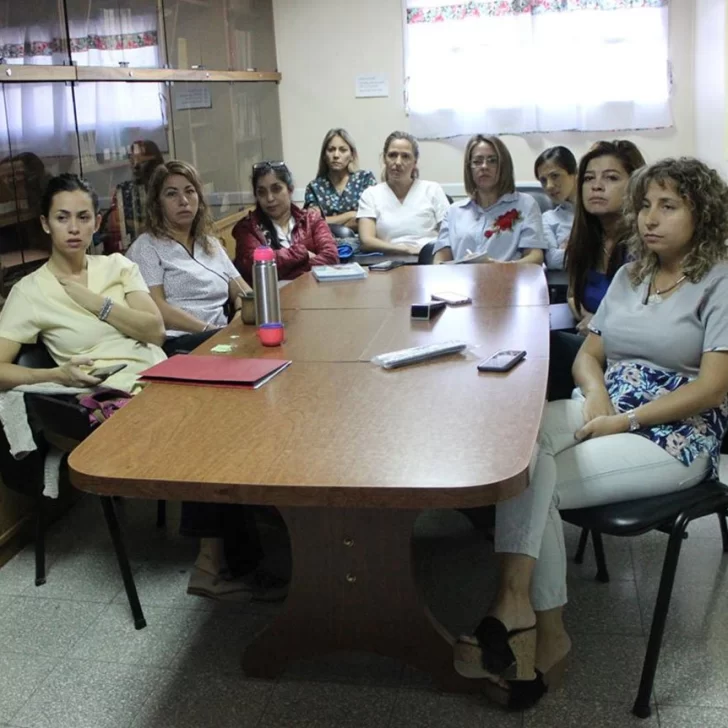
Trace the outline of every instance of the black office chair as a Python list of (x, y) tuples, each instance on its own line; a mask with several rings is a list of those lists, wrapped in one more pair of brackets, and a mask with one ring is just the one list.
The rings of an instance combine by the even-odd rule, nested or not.
[(429, 265), (433, 264), (434, 256), (433, 250), (434, 248), (434, 242), (429, 242), (423, 246), (418, 255), (417, 265)]
[(687, 536), (687, 526), (692, 520), (717, 513), (721, 531), (723, 552), (728, 554), (728, 526), (725, 521), (728, 507), (728, 486), (717, 480), (707, 480), (702, 483), (686, 490), (659, 496), (596, 507), (559, 511), (563, 520), (583, 529), (575, 558), (576, 564), (582, 562), (589, 535), (592, 536), (597, 567), (596, 580), (608, 583), (609, 577), (603, 548), (602, 533), (625, 537), (641, 535), (653, 530), (659, 530), (669, 535), (638, 692), (632, 711), (637, 717), (646, 718), (651, 714), (650, 701), (682, 543)]
[(357, 238), (357, 233), (353, 230), (345, 225), (335, 224), (329, 224), (329, 228), (333, 236), (338, 239), (353, 238)]
[[(706, 480), (698, 485), (683, 491), (647, 498), (595, 507), (560, 511), (561, 520), (583, 528), (574, 561), (582, 564), (589, 537), (591, 533), (597, 567), (596, 580), (606, 583), (609, 579), (601, 534), (627, 537), (641, 535), (654, 530), (662, 531), (669, 536), (637, 698), (633, 706), (633, 713), (640, 718), (650, 717), (650, 697), (654, 682), (682, 542), (687, 536), (687, 526), (691, 521), (715, 513), (719, 519), (723, 552), (728, 554), (728, 526), (726, 519), (728, 508), (728, 485), (716, 480)], [(495, 526), (495, 506), (460, 510), (477, 530), (486, 534), (486, 538), (492, 541), (492, 531)], [(724, 452), (728, 441), (724, 441)]]
[[(87, 410), (79, 405), (72, 395), (48, 395), (27, 393), (25, 397), (30, 418), (39, 424), (44, 439), (68, 453), (78, 443), (90, 434), (91, 428)], [(141, 629), (146, 626), (127, 555), (120, 531), (113, 501), (110, 496), (99, 496), (116, 555), (136, 629)], [(46, 582), (45, 565), (45, 514), (42, 476), (37, 484), (36, 497), (36, 536), (35, 540), (36, 586), (40, 586)], [(51, 368), (57, 366), (42, 344), (24, 346), (16, 359), (17, 364), (31, 368)], [(159, 500), (157, 511), (157, 527), (163, 527), (166, 521), (166, 503)]]

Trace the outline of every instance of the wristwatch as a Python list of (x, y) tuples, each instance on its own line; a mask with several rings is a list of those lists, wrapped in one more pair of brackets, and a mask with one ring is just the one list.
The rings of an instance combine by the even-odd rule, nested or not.
[(637, 418), (635, 410), (634, 409), (625, 413), (628, 419), (629, 423), (629, 432), (634, 432), (640, 429), (640, 424)]

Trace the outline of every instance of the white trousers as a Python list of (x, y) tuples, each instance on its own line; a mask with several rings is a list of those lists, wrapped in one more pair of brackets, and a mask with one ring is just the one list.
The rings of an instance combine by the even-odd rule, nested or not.
[(684, 465), (656, 444), (638, 434), (624, 433), (601, 437), (577, 443), (573, 434), (584, 425), (583, 401), (560, 400), (547, 403), (531, 468), (530, 486), (517, 497), (496, 504), (495, 552), (524, 554), (537, 559), (531, 583), (531, 603), (536, 611), (552, 609), (566, 604), (566, 556), (561, 519), (557, 510), (588, 507), (658, 495), (691, 487), (704, 479), (709, 469), (709, 455), (702, 455), (689, 466)]

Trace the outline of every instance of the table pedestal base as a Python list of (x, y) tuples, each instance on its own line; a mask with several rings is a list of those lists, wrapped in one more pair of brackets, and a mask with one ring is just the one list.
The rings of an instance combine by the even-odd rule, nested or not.
[(280, 508), (290, 533), (293, 562), (292, 580), (283, 613), (245, 649), (242, 662), (245, 673), (254, 677), (273, 678), (279, 675), (291, 660), (308, 658), (338, 650), (362, 650), (396, 658), (431, 675), (439, 687), (449, 691), (465, 692), (482, 691), (492, 685), (485, 680), (468, 680), (460, 677), (452, 667), (452, 637), (427, 609), (417, 590), (414, 576), (411, 541), (413, 527), (420, 510), (305, 508)]

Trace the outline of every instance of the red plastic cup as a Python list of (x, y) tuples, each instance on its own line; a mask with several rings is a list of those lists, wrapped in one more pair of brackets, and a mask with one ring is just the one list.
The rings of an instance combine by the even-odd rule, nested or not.
[(285, 329), (283, 323), (266, 323), (259, 326), (257, 333), (262, 345), (271, 347), (280, 346), (285, 340)]

